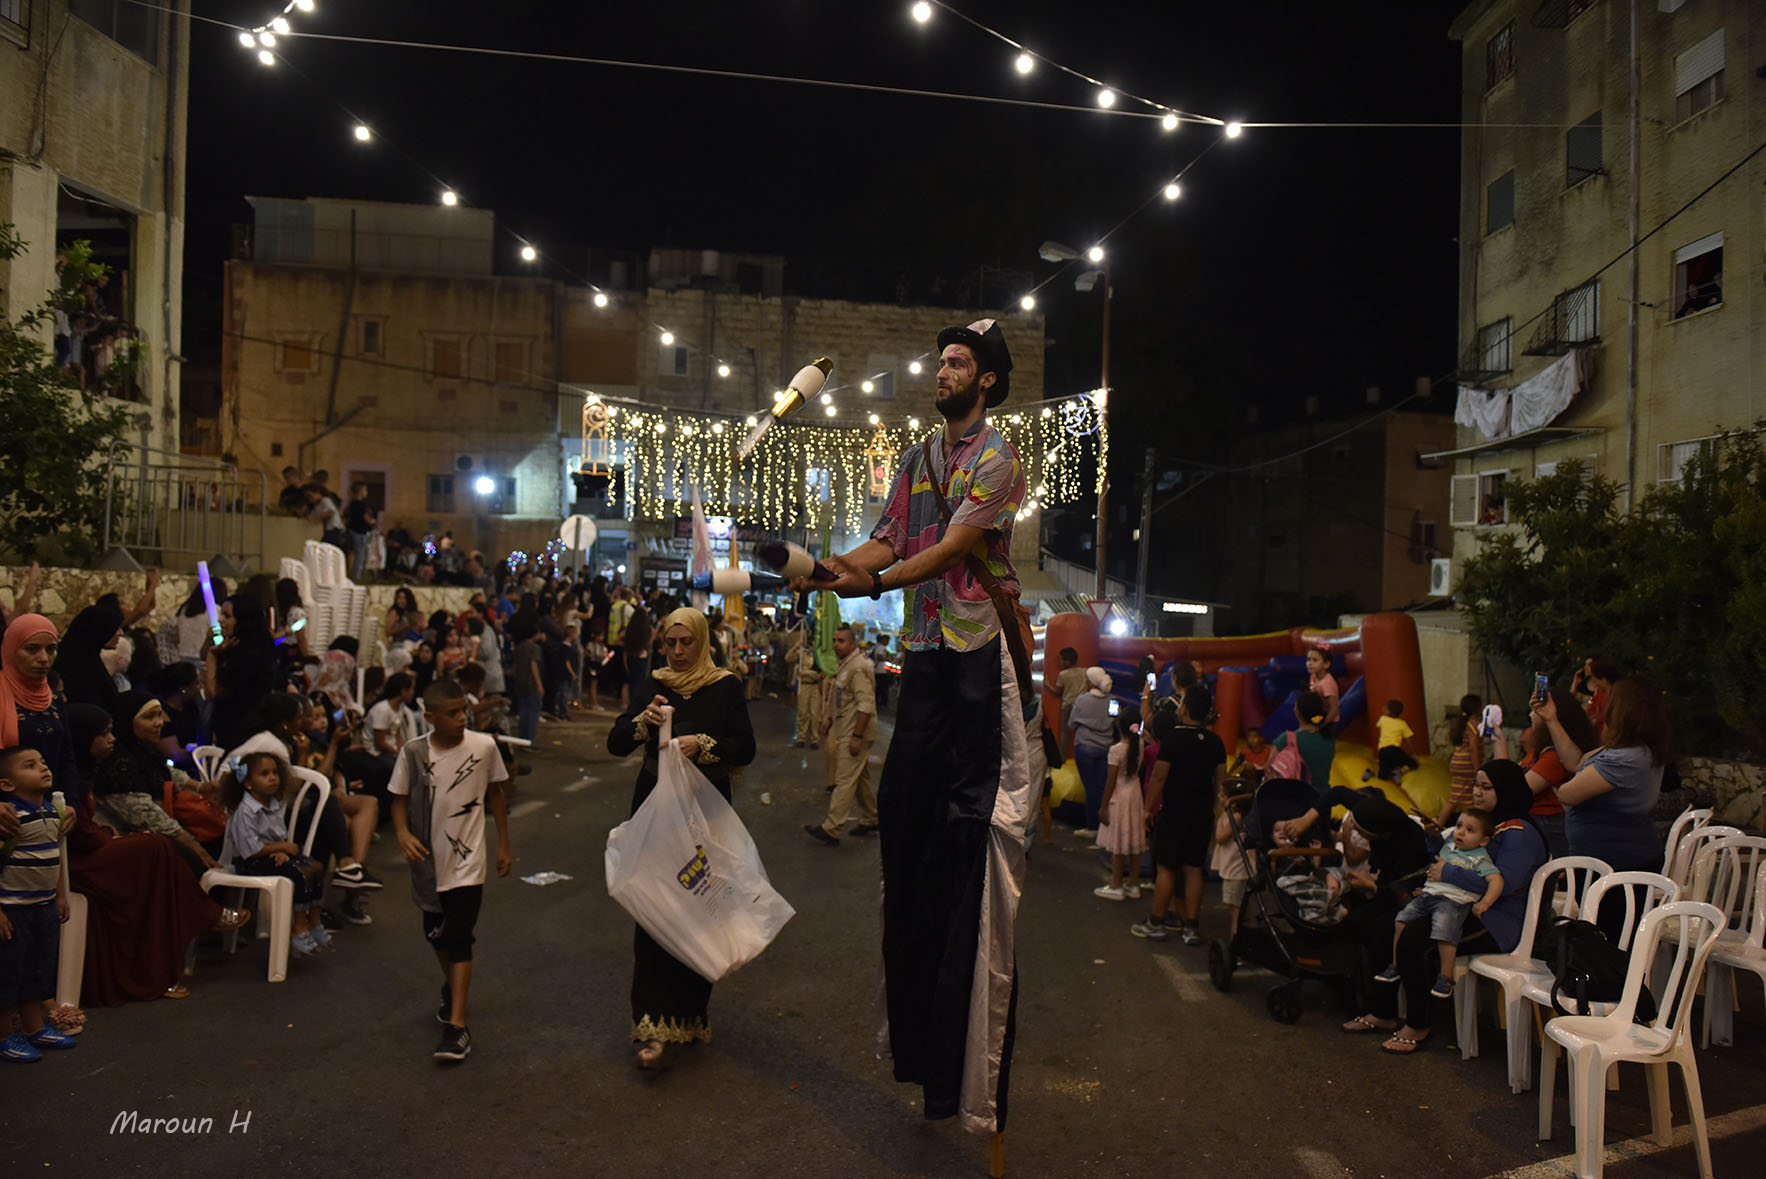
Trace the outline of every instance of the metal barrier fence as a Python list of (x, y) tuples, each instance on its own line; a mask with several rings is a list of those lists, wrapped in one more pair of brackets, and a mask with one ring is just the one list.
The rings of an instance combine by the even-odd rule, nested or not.
[(268, 489), (263, 471), (241, 471), (231, 464), (134, 445), (116, 443), (107, 456), (104, 530), (105, 566), (152, 563), (171, 568), (220, 557), (240, 568), (262, 566)]

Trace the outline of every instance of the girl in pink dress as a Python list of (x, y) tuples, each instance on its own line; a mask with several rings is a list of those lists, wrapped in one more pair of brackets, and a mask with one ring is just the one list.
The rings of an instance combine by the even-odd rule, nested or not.
[[(1137, 770), (1140, 763), (1139, 725), (1131, 715), (1123, 714), (1116, 719), (1116, 741), (1108, 751), (1106, 788), (1100, 810), (1100, 822), (1096, 846), (1111, 853), (1112, 872), (1109, 885), (1094, 888), (1094, 896), (1115, 901), (1139, 897), (1140, 858), (1146, 849), (1146, 827), (1144, 807)], [(1131, 866), (1129, 882), (1124, 884), (1125, 866)]]

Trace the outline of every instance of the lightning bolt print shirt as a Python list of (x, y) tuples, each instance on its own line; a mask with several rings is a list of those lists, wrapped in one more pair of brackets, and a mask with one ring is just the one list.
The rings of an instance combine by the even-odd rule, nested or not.
[[(424, 762), (431, 788), (430, 848), (438, 892), (485, 883), (487, 876), (486, 806), (491, 785), (507, 779), (507, 773), (492, 736), (468, 730), (458, 745), (448, 749), (436, 749), (426, 741)], [(406, 757), (399, 758), (388, 788), (392, 794), (411, 794)]]

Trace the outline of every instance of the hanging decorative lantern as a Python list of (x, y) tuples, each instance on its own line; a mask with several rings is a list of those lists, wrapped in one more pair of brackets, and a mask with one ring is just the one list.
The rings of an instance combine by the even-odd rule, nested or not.
[(873, 498), (882, 499), (889, 494), (895, 471), (896, 451), (886, 430), (880, 427), (875, 432), (863, 453), (867, 463), (869, 495)]

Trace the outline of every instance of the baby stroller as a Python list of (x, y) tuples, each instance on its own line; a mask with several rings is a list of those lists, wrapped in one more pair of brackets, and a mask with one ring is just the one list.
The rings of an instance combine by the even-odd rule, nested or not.
[[(1216, 989), (1229, 990), (1235, 969), (1242, 959), (1285, 977), (1267, 992), (1266, 1007), (1272, 1018), (1287, 1025), (1296, 1022), (1302, 1013), (1300, 982), (1308, 978), (1353, 981), (1359, 958), (1359, 946), (1341, 925), (1345, 910), (1340, 900), (1340, 881), (1327, 870), (1341, 859), (1339, 851), (1323, 843), (1326, 821), (1323, 815), (1295, 846), (1278, 846), (1273, 836), (1274, 823), (1299, 817), (1320, 804), (1317, 792), (1308, 784), (1294, 779), (1271, 779), (1249, 793), (1236, 794), (1226, 802), (1237, 851), (1246, 864), (1250, 885), (1235, 917), (1235, 932), (1230, 940), (1214, 940), (1209, 947), (1209, 975)], [(1257, 921), (1249, 921), (1254, 904)]]

